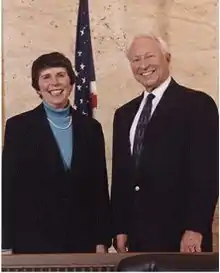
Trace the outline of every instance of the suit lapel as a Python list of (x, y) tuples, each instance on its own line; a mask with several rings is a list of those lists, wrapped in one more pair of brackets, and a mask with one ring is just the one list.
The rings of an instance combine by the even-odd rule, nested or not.
[(144, 95), (144, 93), (142, 93), (142, 94), (131, 102), (129, 106), (128, 112), (125, 116), (126, 119), (127, 117), (127, 121), (124, 123), (127, 125), (126, 130), (126, 136), (128, 149), (128, 153), (131, 157), (130, 140), (130, 131), (133, 121), (138, 110)]
[[(44, 109), (43, 104), (40, 104), (34, 111), (35, 117), (33, 122), (34, 122), (36, 130), (35, 132), (35, 136), (37, 140), (38, 144), (39, 150), (41, 154), (42, 161), (43, 161), (47, 162), (47, 164), (46, 168), (52, 168), (57, 170), (55, 171), (62, 170), (60, 171), (65, 170), (63, 161), (61, 157), (60, 151), (58, 145), (51, 129), (48, 121), (46, 117), (46, 114)], [(50, 162), (49, 166), (48, 163), (49, 162)]]
[(166, 121), (173, 112), (173, 111), (176, 107), (176, 103), (175, 103), (177, 91), (176, 90), (178, 86), (178, 85), (172, 78), (171, 81), (169, 85), (165, 91), (154, 112), (150, 120), (146, 129), (145, 135), (145, 139), (149, 132), (156, 126), (162, 129), (164, 125), (165, 127), (166, 125)]
[(176, 111), (177, 103), (176, 104), (178, 93), (178, 85), (172, 78), (171, 82), (168, 87), (164, 93), (153, 114), (147, 126), (144, 137), (144, 145), (140, 160), (139, 169), (146, 160), (147, 154), (147, 150), (149, 145), (152, 145), (152, 141), (155, 137), (162, 136), (167, 133), (166, 132), (169, 127), (170, 129), (170, 125), (172, 121), (173, 115)]
[[(165, 91), (153, 114), (150, 120), (146, 129), (144, 141), (145, 142), (147, 136), (154, 126), (158, 124), (159, 121), (164, 120), (172, 113), (172, 109), (176, 107), (174, 99), (175, 99), (176, 87), (177, 89), (178, 85), (172, 78), (171, 81), (168, 87)], [(130, 107), (127, 115), (127, 123), (126, 121), (127, 126), (126, 131), (129, 147), (129, 152), (130, 150), (130, 130), (132, 123), (139, 108), (141, 102), (143, 98), (144, 94), (142, 94), (142, 95), (133, 100), (130, 104)], [(158, 129), (160, 129), (159, 126)], [(162, 130), (162, 125), (161, 128)]]
[[(77, 164), (78, 166), (78, 162), (81, 162), (81, 158), (83, 157), (82, 148), (84, 148), (83, 140), (85, 139), (85, 136), (83, 136), (83, 132), (84, 133), (82, 129), (82, 124), (80, 121), (79, 114), (72, 108), (71, 107), (72, 115), (72, 121), (73, 119), (72, 128), (72, 139), (73, 147), (71, 163), (71, 169), (74, 170), (78, 169)], [(83, 161), (82, 164), (83, 166)]]

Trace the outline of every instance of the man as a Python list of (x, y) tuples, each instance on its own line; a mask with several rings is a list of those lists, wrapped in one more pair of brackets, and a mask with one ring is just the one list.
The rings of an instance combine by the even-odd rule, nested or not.
[(214, 101), (205, 93), (187, 88), (178, 84), (171, 78), (169, 68), (171, 56), (164, 41), (152, 35), (143, 35), (134, 38), (127, 52), (127, 56), (133, 73), (136, 80), (143, 85), (145, 89), (142, 95), (134, 99), (116, 110), (113, 128), (113, 165), (111, 203), (115, 245), (118, 252), (125, 252), (127, 247), (130, 252), (196, 252), (212, 250), (212, 220), (218, 196), (218, 112)]
[(100, 123), (93, 119), (82, 115), (73, 109), (68, 98), (75, 83), (75, 76), (70, 60), (58, 52), (52, 52), (42, 55), (33, 62), (32, 69), (32, 86), (43, 101), (36, 108), (8, 119), (6, 124), (2, 164), (2, 248), (17, 254), (26, 253), (58, 253), (91, 252), (105, 253), (107, 247), (111, 246), (110, 221), (110, 208), (107, 179), (104, 138)]

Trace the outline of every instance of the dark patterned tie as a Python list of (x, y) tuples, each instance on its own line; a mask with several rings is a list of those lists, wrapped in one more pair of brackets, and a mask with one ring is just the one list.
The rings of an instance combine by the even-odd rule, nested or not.
[(138, 122), (135, 133), (133, 149), (133, 155), (135, 162), (136, 167), (138, 166), (143, 146), (143, 143), (145, 130), (150, 119), (151, 112), (152, 106), (152, 101), (154, 98), (156, 96), (150, 93), (147, 97), (146, 102), (142, 111), (139, 119)]

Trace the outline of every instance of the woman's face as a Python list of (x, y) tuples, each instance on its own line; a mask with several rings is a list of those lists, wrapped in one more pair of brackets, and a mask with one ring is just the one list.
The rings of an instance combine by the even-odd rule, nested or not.
[(39, 89), (38, 94), (40, 94), (43, 100), (44, 101), (51, 106), (57, 109), (62, 108), (64, 108), (68, 103), (68, 99), (73, 87), (70, 82), (70, 79), (67, 72), (66, 68), (62, 67), (50, 67), (52, 68), (47, 68), (42, 70), (39, 74), (39, 79), (38, 83), (39, 85)]

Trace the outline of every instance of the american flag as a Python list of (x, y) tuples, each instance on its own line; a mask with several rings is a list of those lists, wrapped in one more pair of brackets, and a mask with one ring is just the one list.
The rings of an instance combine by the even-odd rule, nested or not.
[(80, 0), (79, 4), (77, 26), (76, 40), (75, 61), (76, 78), (75, 89), (75, 106), (77, 110), (86, 115), (93, 116), (94, 112), (94, 108), (97, 108), (97, 98), (95, 80), (95, 74), (93, 58), (92, 49), (90, 30), (89, 13), (88, 0)]

